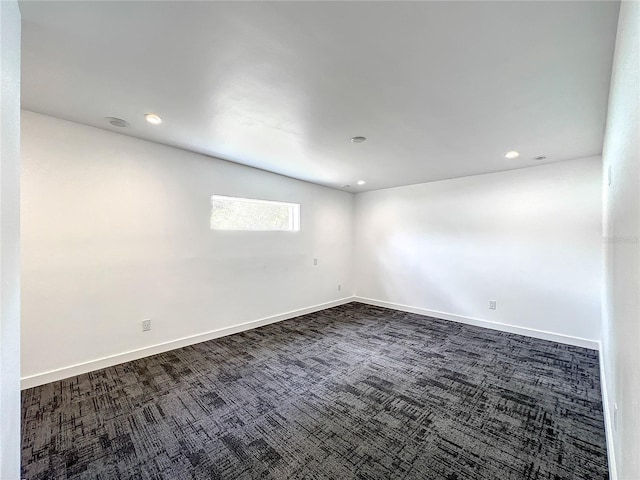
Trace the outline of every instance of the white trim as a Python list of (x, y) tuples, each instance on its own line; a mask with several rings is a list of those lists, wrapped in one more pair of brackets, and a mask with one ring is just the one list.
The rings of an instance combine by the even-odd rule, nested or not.
[(609, 480), (618, 480), (615, 452), (614, 449), (613, 426), (613, 420), (611, 417), (611, 412), (606, 381), (604, 362), (604, 358), (601, 341), (599, 344), (599, 355), (600, 377), (601, 392), (603, 404), (604, 419), (606, 438), (607, 453), (609, 470)]
[(228, 204), (237, 203), (267, 205), (287, 207), (289, 210), (289, 229), (253, 228), (232, 228), (222, 227), (218, 228), (213, 226), (213, 215), (215, 208), (212, 212), (210, 222), (210, 230), (238, 230), (257, 231), (296, 232), (300, 231), (300, 204), (287, 202), (269, 200), (255, 199), (222, 195), (211, 195), (211, 202), (213, 207), (215, 201), (220, 201)]
[(341, 299), (312, 306), (231, 326), (218, 329), (154, 345), (133, 350), (57, 369), (28, 376), (21, 379), (21, 390), (82, 374), (160, 353), (248, 330), (330, 308), (352, 302), (354, 297), (346, 297)]
[(594, 340), (524, 327), (459, 315), (431, 310), (367, 298), (363, 297), (355, 296), (354, 301), (371, 305), (433, 317), (465, 324), (507, 332), (550, 341), (598, 350), (599, 346), (599, 342)]

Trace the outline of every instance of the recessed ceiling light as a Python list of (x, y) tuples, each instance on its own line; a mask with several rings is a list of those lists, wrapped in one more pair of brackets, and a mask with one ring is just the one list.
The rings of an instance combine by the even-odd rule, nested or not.
[(106, 120), (113, 126), (119, 127), (122, 128), (126, 127), (130, 124), (128, 122), (122, 119), (114, 117), (105, 117)]
[(534, 160), (543, 160), (547, 158), (548, 157), (541, 155), (543, 156), (540, 156), (534, 157)]
[(519, 156), (519, 152), (515, 151), (508, 151), (504, 156), (508, 159), (514, 159), (518, 157)]
[(153, 125), (159, 125), (162, 121), (161, 117), (157, 115), (152, 113), (145, 114), (145, 116), (147, 122)]
[(357, 180), (357, 185), (364, 185), (366, 182), (363, 180), (359, 180), (358, 182)]
[(353, 143), (361, 143), (365, 141), (366, 141), (366, 137), (362, 136), (356, 136), (354, 137), (353, 137), (349, 140)]

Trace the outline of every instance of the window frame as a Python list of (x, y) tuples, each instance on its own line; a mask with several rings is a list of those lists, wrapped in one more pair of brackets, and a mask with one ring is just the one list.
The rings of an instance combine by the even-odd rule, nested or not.
[[(276, 232), (295, 233), (301, 231), (301, 206), (299, 203), (241, 197), (215, 194), (210, 197), (211, 206), (210, 223), (210, 230), (215, 231), (257, 232)], [(289, 208), (289, 228), (285, 229), (243, 228), (214, 228), (213, 223), (213, 209), (214, 201), (231, 202), (235, 203), (267, 205), (275, 205)]]

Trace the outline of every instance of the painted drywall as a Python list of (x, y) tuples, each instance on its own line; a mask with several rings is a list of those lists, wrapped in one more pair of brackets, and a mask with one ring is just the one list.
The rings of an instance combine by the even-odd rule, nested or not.
[[(511, 171), (362, 193), (356, 196), (355, 274), (356, 296), (446, 318), (595, 347), (599, 338), (601, 277), (601, 158), (594, 157)], [(497, 310), (488, 309), (489, 300), (497, 301)]]
[[(602, 358), (605, 383), (605, 401), (609, 443), (611, 470), (624, 480), (640, 480), (640, 177), (640, 66), (640, 2), (623, 1), (621, 4), (603, 154), (603, 211), (605, 259), (602, 341)], [(613, 411), (617, 403), (617, 415)]]
[(0, 1), (0, 220), (0, 479), (18, 479), (20, 475), (20, 351), (20, 282), (19, 255), (20, 163), (19, 155), (20, 137), (20, 43), (21, 21), (19, 8), (16, 0)]
[[(141, 357), (152, 347), (169, 342), (165, 349), (175, 347), (174, 340), (220, 331), (251, 322), (351, 296), (353, 195), (240, 165), (23, 110), (22, 121), (23, 176), (22, 185), (22, 377), (30, 377), (28, 385), (78, 373), (77, 364), (105, 366), (91, 362), (115, 355), (113, 363), (132, 358), (127, 352), (140, 350)], [(210, 231), (211, 196), (215, 194), (301, 203), (301, 230), (297, 232)], [(152, 319), (152, 330), (143, 333), (141, 320)], [(66, 369), (53, 376), (40, 374), (57, 369)]]
[[(351, 184), (353, 192), (535, 165), (534, 156), (551, 152), (546, 163), (601, 153), (618, 6), (616, 1), (241, 1), (32, 2), (22, 1), (25, 21), (23, 94), (25, 108), (100, 127), (105, 112), (112, 109), (132, 122), (132, 135), (234, 160), (329, 186)], [(162, 132), (145, 127), (140, 113), (154, 107), (174, 125)], [(517, 164), (502, 157), (506, 142), (515, 142), (523, 155)], [(370, 140), (357, 146), (347, 140), (354, 135), (366, 135)], [(360, 177), (368, 182), (362, 187), (354, 185)]]

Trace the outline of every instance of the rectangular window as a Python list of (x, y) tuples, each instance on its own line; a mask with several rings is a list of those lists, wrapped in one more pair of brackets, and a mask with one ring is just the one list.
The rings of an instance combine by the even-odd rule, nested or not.
[(235, 230), (258, 231), (300, 231), (300, 204), (225, 196), (213, 195), (211, 199), (212, 207), (210, 221), (210, 230)]

